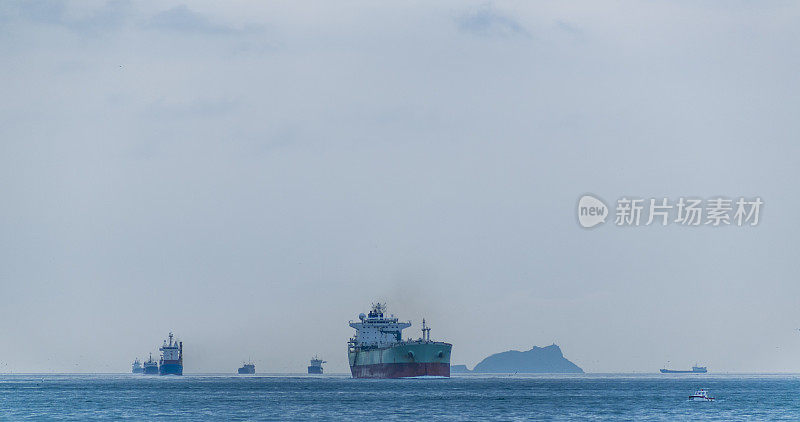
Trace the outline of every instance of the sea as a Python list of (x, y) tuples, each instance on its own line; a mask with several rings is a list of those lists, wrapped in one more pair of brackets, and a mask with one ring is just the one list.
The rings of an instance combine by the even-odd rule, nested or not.
[[(0, 420), (103, 420), (236, 421), (260, 420), (289, 421), (340, 421), (496, 420), (511, 421), (544, 420), (562, 421), (609, 420), (710, 420), (715, 421), (800, 420), (800, 375), (683, 374), (679, 375), (644, 374), (530, 375), (455, 375), (451, 378), (429, 379), (373, 380), (352, 379), (347, 375), (218, 375), (150, 376), (127, 374), (9, 374), (0, 376)], [(706, 388), (716, 399), (712, 402), (690, 402), (687, 397), (699, 388)]]

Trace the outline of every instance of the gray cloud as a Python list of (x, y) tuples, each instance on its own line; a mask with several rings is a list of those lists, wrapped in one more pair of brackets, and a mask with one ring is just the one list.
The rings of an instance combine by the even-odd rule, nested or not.
[(530, 36), (529, 32), (515, 19), (496, 10), (492, 3), (485, 3), (477, 8), (466, 12), (456, 18), (456, 23), (459, 29), (466, 32), (481, 36), (493, 37)]
[(570, 23), (563, 20), (556, 20), (556, 26), (562, 30), (574, 36), (579, 37), (583, 36), (583, 31), (576, 26)]
[[(0, 10), (6, 21), (20, 20), (38, 24), (60, 26), (79, 33), (91, 35), (112, 30), (122, 29), (132, 23), (146, 28), (182, 32), (202, 33), (219, 35), (236, 33), (241, 30), (212, 19), (191, 9), (183, 3), (165, 10), (154, 12), (149, 12), (136, 8), (130, 0), (108, 0), (99, 7), (78, 12), (70, 7), (70, 2), (50, 0), (33, 0), (29, 1), (11, 0), (4, 4)], [(249, 25), (248, 30), (256, 29), (256, 25)]]
[(185, 5), (182, 4), (156, 14), (147, 20), (144, 25), (148, 28), (166, 30), (212, 34), (225, 34), (235, 32), (234, 28), (214, 22), (209, 18), (190, 9)]
[(0, 15), (4, 20), (23, 19), (32, 22), (55, 24), (59, 24), (63, 23), (66, 7), (66, 3), (58, 0), (33, 0), (29, 1), (17, 0), (10, 0), (5, 2), (0, 3)]
[(75, 32), (89, 35), (120, 28), (129, 22), (135, 15), (135, 11), (131, 2), (127, 0), (109, 0), (100, 7), (92, 9), (85, 13), (70, 13), (69, 2), (45, 0), (39, 0), (23, 1), (11, 0), (5, 3), (3, 14), (7, 20), (19, 20), (37, 24), (60, 26)]

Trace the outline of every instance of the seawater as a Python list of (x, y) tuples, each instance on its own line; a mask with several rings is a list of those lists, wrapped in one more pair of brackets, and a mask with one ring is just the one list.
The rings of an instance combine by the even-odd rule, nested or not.
[[(800, 375), (654, 375), (496, 376), (461, 375), (446, 379), (360, 380), (344, 375), (317, 376), (255, 375), (185, 375), (180, 378), (136, 375), (48, 375), (14, 374), (0, 376), (0, 417), (4, 420), (72, 420), (107, 419), (193, 421), (202, 420), (273, 420), (288, 421), (327, 420), (648, 420), (800, 420)], [(698, 388), (707, 388), (716, 398), (715, 402), (690, 402), (687, 397)]]

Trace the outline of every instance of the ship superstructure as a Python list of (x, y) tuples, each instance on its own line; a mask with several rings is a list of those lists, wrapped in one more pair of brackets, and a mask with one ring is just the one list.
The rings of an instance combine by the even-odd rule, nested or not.
[(150, 352), (149, 360), (144, 362), (143, 367), (143, 373), (146, 375), (159, 375), (159, 366), (158, 361), (154, 360)]
[(135, 374), (140, 374), (144, 373), (144, 369), (141, 362), (137, 357), (132, 364), (132, 373)]
[(308, 374), (323, 374), (323, 369), (322, 364), (327, 362), (321, 359), (317, 356), (316, 355), (310, 360), (310, 364), (308, 367)]
[(430, 340), (430, 329), (423, 320), (421, 337), (416, 340), (402, 340), (402, 330), (411, 326), (411, 322), (402, 322), (393, 315), (386, 316), (386, 304), (377, 303), (372, 305), (371, 311), (366, 315), (362, 313), (359, 317), (359, 322), (350, 322), (349, 325), (356, 330), (356, 334), (348, 341), (348, 354), (352, 377), (357, 378), (396, 378), (426, 376), (437, 376), (450, 377), (450, 356), (452, 344)]
[(159, 375), (182, 375), (183, 370), (182, 349), (182, 342), (173, 341), (173, 333), (170, 332), (168, 338), (159, 349), (162, 352), (159, 364)]

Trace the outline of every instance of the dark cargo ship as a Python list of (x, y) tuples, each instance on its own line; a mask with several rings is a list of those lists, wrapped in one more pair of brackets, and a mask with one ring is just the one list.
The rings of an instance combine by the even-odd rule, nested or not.
[(307, 369), (308, 369), (308, 374), (323, 374), (322, 364), (327, 362), (325, 361), (320, 359), (316, 356), (310, 360), (310, 364)]
[(140, 374), (144, 373), (144, 369), (139, 359), (137, 357), (134, 362), (132, 364), (132, 373), (135, 374)]
[(150, 353), (149, 360), (143, 363), (143, 370), (145, 375), (159, 375), (159, 366), (157, 361), (153, 360), (152, 353)]
[(666, 374), (673, 374), (696, 373), (707, 373), (707, 367), (693, 366), (691, 370), (675, 370), (669, 369), (663, 368), (665, 369), (660, 369), (660, 372)]
[(238, 368), (238, 374), (255, 374), (255, 366), (252, 362), (250, 363), (244, 363), (242, 367)]

